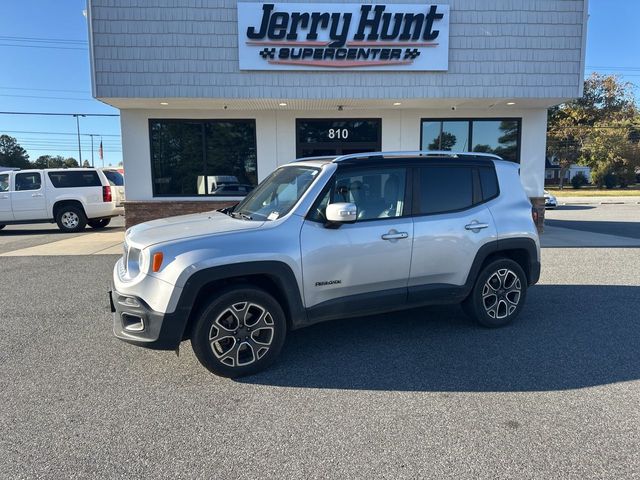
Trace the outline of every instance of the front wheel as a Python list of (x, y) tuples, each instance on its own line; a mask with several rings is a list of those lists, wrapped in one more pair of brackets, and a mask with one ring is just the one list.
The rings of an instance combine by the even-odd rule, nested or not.
[(209, 371), (221, 376), (234, 378), (253, 374), (265, 369), (275, 361), (284, 343), (287, 329), (285, 315), (279, 303), (269, 294), (263, 290), (247, 285), (228, 287), (215, 296), (213, 300), (203, 308), (198, 316), (191, 338), (192, 347), (197, 358)]
[(96, 229), (101, 229), (106, 227), (110, 223), (111, 219), (109, 218), (103, 218), (101, 219), (96, 219), (88, 220), (88, 225), (93, 228)]
[(526, 275), (518, 263), (509, 259), (500, 259), (492, 262), (483, 268), (477, 278), (473, 289), (469, 296), (463, 303), (463, 308), (469, 316), (485, 327), (500, 327), (509, 324), (519, 315), (526, 298), (527, 282)]

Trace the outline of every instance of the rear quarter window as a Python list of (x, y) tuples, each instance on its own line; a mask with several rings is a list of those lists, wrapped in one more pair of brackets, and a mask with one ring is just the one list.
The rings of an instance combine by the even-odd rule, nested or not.
[(99, 177), (96, 171), (62, 171), (58, 172), (48, 172), (49, 179), (55, 188), (67, 188), (90, 187), (101, 187), (102, 185)]
[(495, 170), (489, 167), (480, 167), (478, 169), (480, 180), (482, 193), (482, 197), (483, 201), (489, 200), (498, 196), (499, 190), (498, 183)]
[(425, 215), (452, 212), (469, 208), (474, 204), (473, 197), (473, 171), (472, 167), (454, 166), (426, 166), (420, 168), (420, 191), (419, 214)]

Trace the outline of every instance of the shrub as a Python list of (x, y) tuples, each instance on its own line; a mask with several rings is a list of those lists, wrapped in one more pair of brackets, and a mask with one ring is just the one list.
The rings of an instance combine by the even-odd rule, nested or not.
[(605, 173), (603, 180), (604, 186), (608, 189), (612, 189), (616, 187), (618, 183), (618, 180), (616, 175), (612, 173), (607, 173), (606, 175)]
[(572, 187), (575, 189), (579, 189), (580, 188), (588, 183), (586, 176), (581, 172), (578, 172), (571, 180)]

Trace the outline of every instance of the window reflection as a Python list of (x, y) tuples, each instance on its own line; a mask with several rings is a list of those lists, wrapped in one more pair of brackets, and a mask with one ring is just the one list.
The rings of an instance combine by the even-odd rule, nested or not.
[(154, 196), (206, 195), (229, 196), (245, 196), (257, 183), (257, 170), (255, 120), (150, 120), (151, 148), (151, 161)]
[(518, 122), (514, 120), (503, 120), (493, 121), (483, 120), (481, 121), (473, 121), (473, 151), (478, 152), (493, 153), (507, 160), (517, 161), (519, 131), (518, 126)]
[(496, 154), (507, 160), (519, 162), (520, 132), (520, 122), (516, 119), (475, 119), (471, 120), (422, 120), (422, 142), (421, 149), (426, 150), (470, 151)]

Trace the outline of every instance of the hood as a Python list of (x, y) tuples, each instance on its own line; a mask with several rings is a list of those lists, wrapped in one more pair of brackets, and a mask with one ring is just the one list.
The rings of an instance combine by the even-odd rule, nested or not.
[(263, 225), (264, 221), (256, 221), (237, 219), (216, 211), (178, 216), (155, 220), (133, 226), (126, 233), (126, 241), (139, 247), (143, 248), (160, 243), (196, 237), (206, 235), (219, 234), (258, 228)]

